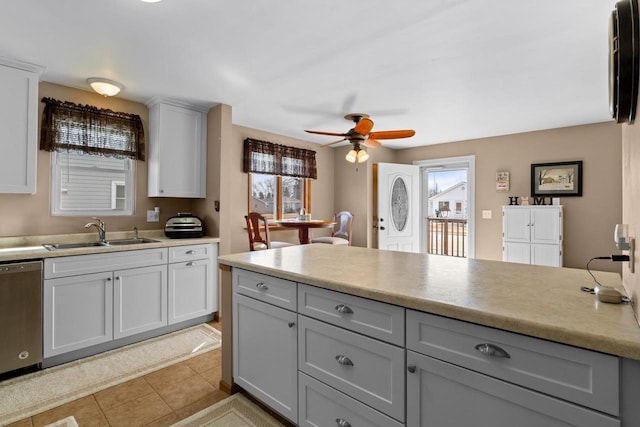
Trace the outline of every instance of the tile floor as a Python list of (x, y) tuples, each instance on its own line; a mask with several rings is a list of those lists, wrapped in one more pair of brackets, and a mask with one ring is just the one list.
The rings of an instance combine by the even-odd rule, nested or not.
[[(73, 415), (81, 427), (88, 426), (168, 426), (228, 397), (228, 394), (218, 389), (221, 372), (221, 353), (219, 348), (201, 355), (68, 403), (9, 425), (11, 427), (40, 427)], [(208, 322), (213, 327), (221, 331), (221, 324), (217, 322)]]

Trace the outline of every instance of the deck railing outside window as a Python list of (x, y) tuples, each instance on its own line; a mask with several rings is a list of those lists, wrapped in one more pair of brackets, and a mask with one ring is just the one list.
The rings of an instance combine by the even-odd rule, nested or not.
[(467, 239), (467, 219), (460, 219), (433, 217), (427, 218), (427, 253), (459, 257), (466, 257)]

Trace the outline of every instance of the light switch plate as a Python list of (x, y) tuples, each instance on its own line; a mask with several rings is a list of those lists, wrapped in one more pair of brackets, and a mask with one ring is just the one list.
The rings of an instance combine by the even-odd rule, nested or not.
[(492, 219), (492, 211), (490, 210), (483, 210), (482, 213), (482, 218), (485, 219)]
[(159, 212), (157, 212), (153, 210), (147, 210), (147, 222), (159, 222)]

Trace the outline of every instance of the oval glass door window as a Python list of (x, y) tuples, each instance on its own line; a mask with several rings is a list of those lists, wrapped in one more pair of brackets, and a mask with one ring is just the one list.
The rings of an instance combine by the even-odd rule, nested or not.
[(393, 224), (398, 231), (403, 231), (407, 223), (409, 210), (409, 200), (407, 187), (402, 177), (398, 177), (393, 182), (391, 194), (391, 212)]

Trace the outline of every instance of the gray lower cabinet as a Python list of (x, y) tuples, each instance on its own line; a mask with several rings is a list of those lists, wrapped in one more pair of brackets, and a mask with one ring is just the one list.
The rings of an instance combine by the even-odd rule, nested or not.
[(43, 331), (44, 358), (57, 355), (113, 340), (113, 288), (112, 271), (61, 278), (44, 280)]
[(114, 328), (113, 335), (114, 339), (120, 338), (159, 328), (167, 325), (167, 314), (168, 310), (167, 303), (167, 267), (162, 265), (124, 270), (114, 272)]
[(515, 385), (411, 351), (407, 351), (407, 426), (445, 426), (510, 427), (516, 425), (520, 427), (558, 427), (562, 426), (601, 427), (621, 426), (618, 419)]
[(233, 297), (233, 326), (234, 382), (279, 413), (294, 423), (298, 423), (297, 364), (296, 313), (234, 292)]
[(201, 316), (207, 315), (218, 310), (217, 279), (217, 271), (213, 268), (214, 260), (217, 256), (217, 245), (194, 245), (169, 248), (168, 281), (169, 303), (169, 325)]

